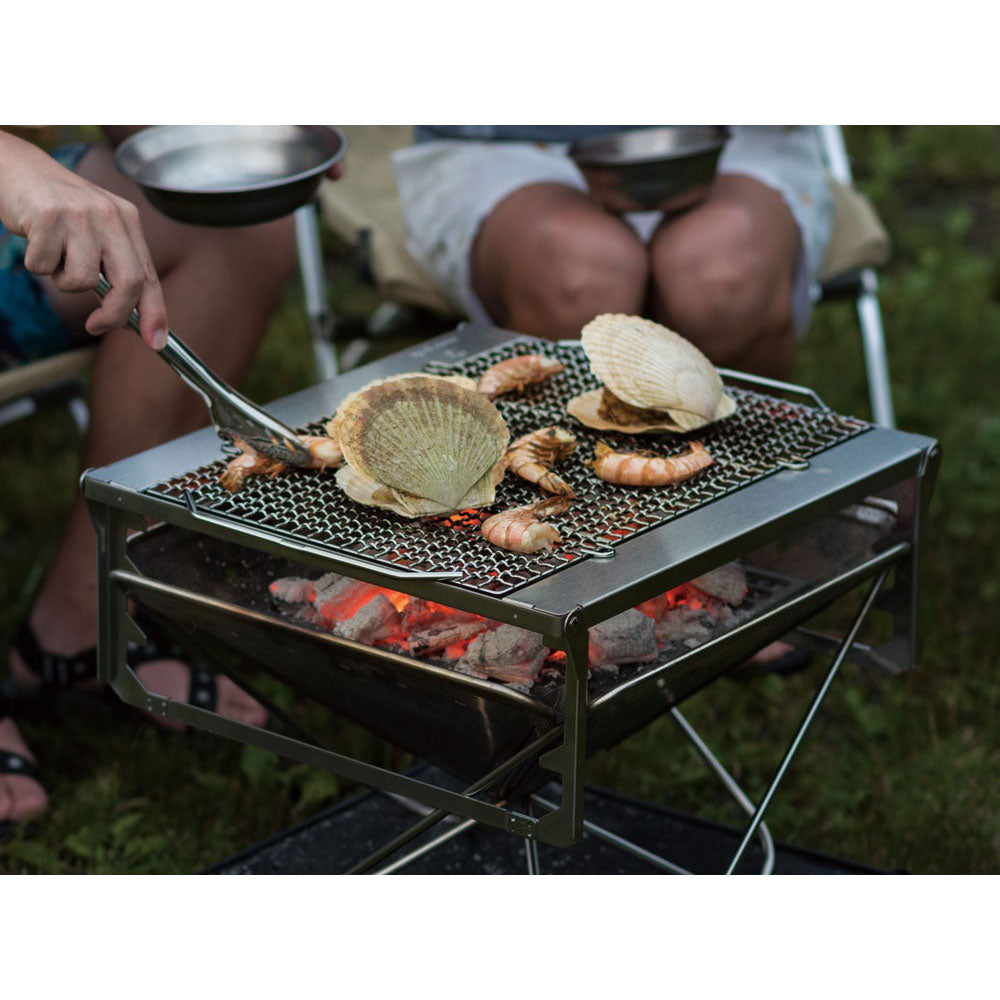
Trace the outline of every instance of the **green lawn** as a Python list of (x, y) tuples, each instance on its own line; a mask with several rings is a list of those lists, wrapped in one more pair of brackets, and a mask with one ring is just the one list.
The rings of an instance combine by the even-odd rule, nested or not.
[[(880, 276), (898, 426), (939, 439), (944, 453), (927, 535), (922, 586), (923, 657), (917, 670), (897, 677), (879, 677), (847, 664), (771, 807), (768, 821), (775, 838), (876, 866), (922, 873), (993, 873), (1000, 870), (1000, 800), (996, 725), (1000, 644), (990, 614), (1000, 594), (1000, 409), (996, 384), (1000, 367), (1000, 129), (991, 127), (848, 128), (847, 138), (859, 184), (873, 199), (894, 239), (893, 259)], [(322, 809), (352, 789), (332, 776), (205, 735), (168, 735), (137, 716), (67, 714), (24, 722), (23, 728), (42, 759), (53, 806), (47, 818), (0, 842), (0, 872), (188, 872), (200, 870)], [(66, 412), (57, 407), (0, 430), (0, 476), (5, 485), (0, 505), (0, 630), (5, 638), (26, 611), (77, 483), (75, 432)], [(684, 711), (752, 796), (761, 793), (778, 762), (776, 732), (790, 735), (807, 707), (824, 663), (802, 675), (746, 683), (719, 682), (685, 703)], [(716, 794), (716, 784), (667, 718), (658, 721), (589, 764), (594, 783), (736, 824), (741, 817)], [(814, 388), (836, 411), (869, 416), (860, 347), (850, 303), (821, 306), (801, 354), (796, 380)], [(307, 385), (312, 378), (306, 323), (293, 282), (245, 389), (253, 399), (268, 400)], [(331, 294), (340, 313), (361, 317), (376, 304), (371, 292), (357, 283), (348, 257), (329, 240)], [(322, 721), (324, 736), (337, 746), (399, 767), (401, 756), (359, 730)]]

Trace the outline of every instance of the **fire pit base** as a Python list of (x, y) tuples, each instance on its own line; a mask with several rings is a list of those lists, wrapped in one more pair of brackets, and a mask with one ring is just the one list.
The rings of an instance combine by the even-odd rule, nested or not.
[[(208, 869), (204, 874), (339, 874), (414, 823), (414, 814), (404, 806), (379, 792), (366, 792), (317, 814), (311, 819)], [(587, 819), (693, 872), (716, 873), (724, 870), (740, 840), (740, 830), (607, 791), (588, 788), (585, 794)], [(464, 832), (400, 869), (407, 874), (526, 874), (524, 843), (499, 830), (479, 825)], [(538, 844), (539, 867), (542, 874), (655, 874), (656, 867), (586, 833), (580, 843), (565, 849)], [(784, 844), (775, 843), (775, 874), (891, 874), (860, 864)], [(413, 777), (458, 790), (460, 786), (438, 769), (425, 765), (411, 771)], [(760, 867), (762, 852), (756, 843), (747, 850), (739, 871), (756, 872)], [(541, 789), (542, 797), (559, 799), (556, 784)], [(415, 844), (423, 843), (445, 831), (436, 827)]]

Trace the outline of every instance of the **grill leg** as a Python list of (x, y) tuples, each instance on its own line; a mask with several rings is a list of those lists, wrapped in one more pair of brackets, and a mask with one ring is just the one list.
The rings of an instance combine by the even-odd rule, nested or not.
[(856, 636), (868, 614), (888, 574), (888, 570), (883, 570), (870, 589), (848, 633), (844, 639), (824, 680), (792, 740), (770, 785), (753, 815), (742, 841), (732, 859), (726, 873), (733, 874), (751, 839), (762, 822), (763, 815), (815, 716), (832, 682), (853, 644)]

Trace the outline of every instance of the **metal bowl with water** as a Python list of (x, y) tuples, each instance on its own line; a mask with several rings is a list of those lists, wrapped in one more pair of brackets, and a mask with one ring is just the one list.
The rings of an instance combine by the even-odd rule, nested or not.
[(702, 196), (715, 175), (718, 159), (730, 132), (725, 126), (661, 126), (600, 135), (577, 141), (570, 146), (569, 154), (584, 173), (595, 197), (610, 210), (618, 212), (648, 210), (674, 211), (685, 207)]
[(122, 141), (114, 154), (118, 169), (141, 187), (151, 203), (165, 214), (181, 222), (209, 226), (235, 226), (257, 224), (290, 214), (313, 198), (324, 175), (343, 155), (347, 147), (344, 134), (332, 126), (270, 125), (237, 126), (164, 125), (147, 128)]

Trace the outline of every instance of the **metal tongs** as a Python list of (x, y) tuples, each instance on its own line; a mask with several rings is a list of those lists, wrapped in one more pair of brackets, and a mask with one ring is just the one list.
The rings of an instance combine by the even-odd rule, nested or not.
[[(201, 395), (207, 404), (211, 419), (221, 437), (231, 440), (238, 437), (257, 452), (293, 466), (309, 466), (312, 457), (294, 431), (238, 392), (208, 368), (172, 331), (168, 330), (166, 345), (158, 352), (163, 359), (187, 384)], [(95, 290), (103, 299), (112, 287), (102, 273)], [(138, 311), (133, 309), (127, 323), (139, 334), (140, 326)]]

